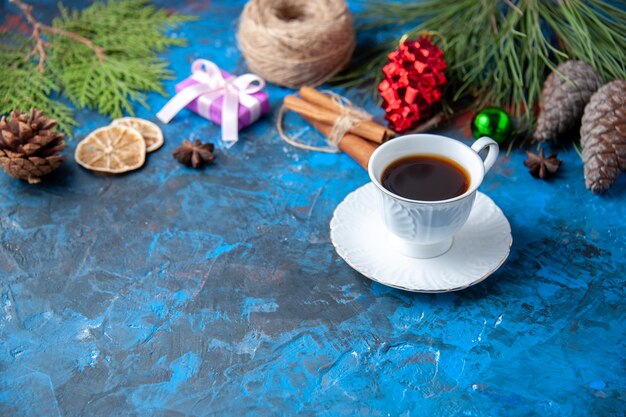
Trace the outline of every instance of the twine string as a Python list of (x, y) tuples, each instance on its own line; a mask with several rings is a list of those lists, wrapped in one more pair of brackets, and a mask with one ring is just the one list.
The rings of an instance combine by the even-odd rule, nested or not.
[(283, 127), (284, 114), (287, 110), (284, 104), (280, 109), (278, 113), (276, 125), (278, 133), (283, 140), (293, 146), (302, 149), (320, 152), (331, 153), (336, 153), (340, 152), (339, 145), (345, 134), (349, 132), (355, 124), (365, 121), (371, 120), (372, 116), (363, 109), (353, 104), (346, 98), (332, 92), (323, 91), (332, 97), (334, 103), (339, 107), (340, 113), (332, 128), (332, 129), (326, 140), (328, 146), (314, 146), (298, 140), (298, 137), (286, 134)]

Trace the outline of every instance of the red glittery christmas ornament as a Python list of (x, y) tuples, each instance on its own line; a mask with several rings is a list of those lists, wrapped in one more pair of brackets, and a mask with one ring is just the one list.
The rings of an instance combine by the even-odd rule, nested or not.
[(406, 131), (416, 127), (420, 121), (430, 117), (432, 107), (442, 99), (442, 88), (446, 83), (446, 78), (444, 72), (447, 66), (443, 58), (443, 51), (432, 42), (428, 36), (422, 36), (415, 40), (408, 40), (401, 43), (396, 51), (391, 52), (388, 56), (390, 62), (383, 67), (384, 80), (377, 86), (383, 100), (382, 106), (386, 113), (390, 128), (398, 132)]

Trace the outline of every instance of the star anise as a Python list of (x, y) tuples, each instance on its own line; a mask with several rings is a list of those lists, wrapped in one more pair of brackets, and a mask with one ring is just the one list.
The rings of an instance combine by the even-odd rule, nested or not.
[(528, 160), (524, 161), (524, 165), (528, 168), (531, 175), (543, 179), (553, 176), (558, 171), (562, 161), (557, 158), (557, 154), (555, 153), (547, 157), (544, 156), (544, 151), (542, 148), (538, 155), (527, 151)]
[(203, 143), (196, 139), (193, 143), (190, 141), (184, 140), (182, 145), (175, 149), (173, 153), (174, 158), (181, 163), (194, 168), (200, 168), (205, 164), (209, 164), (213, 162), (215, 157), (213, 156), (214, 146), (212, 143)]

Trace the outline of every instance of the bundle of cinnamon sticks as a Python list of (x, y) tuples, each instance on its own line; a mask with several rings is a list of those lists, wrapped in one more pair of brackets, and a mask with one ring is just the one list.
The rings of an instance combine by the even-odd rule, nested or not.
[[(311, 87), (304, 86), (299, 91), (300, 98), (295, 96), (287, 96), (284, 101), (284, 107), (299, 114), (325, 136), (329, 136), (335, 124), (342, 115), (342, 105), (331, 97)], [(371, 155), (380, 144), (394, 137), (396, 133), (370, 120), (355, 122), (350, 129), (341, 139), (338, 143), (339, 149), (351, 157), (366, 170)]]

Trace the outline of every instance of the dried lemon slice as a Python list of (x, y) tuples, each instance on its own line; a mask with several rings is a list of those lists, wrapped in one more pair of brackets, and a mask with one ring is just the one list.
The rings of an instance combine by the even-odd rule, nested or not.
[(146, 146), (145, 142), (140, 133), (136, 130), (132, 128), (124, 126), (107, 126), (96, 130), (92, 132), (83, 140), (78, 145), (75, 152), (75, 158), (76, 162), (85, 168), (99, 172), (112, 173), (121, 173), (136, 169), (142, 166), (145, 162)]
[(143, 137), (146, 143), (146, 152), (151, 152), (156, 150), (162, 146), (164, 142), (163, 135), (161, 129), (154, 123), (144, 119), (131, 117), (126, 117), (113, 120), (112, 125), (121, 125), (131, 127), (137, 130)]

